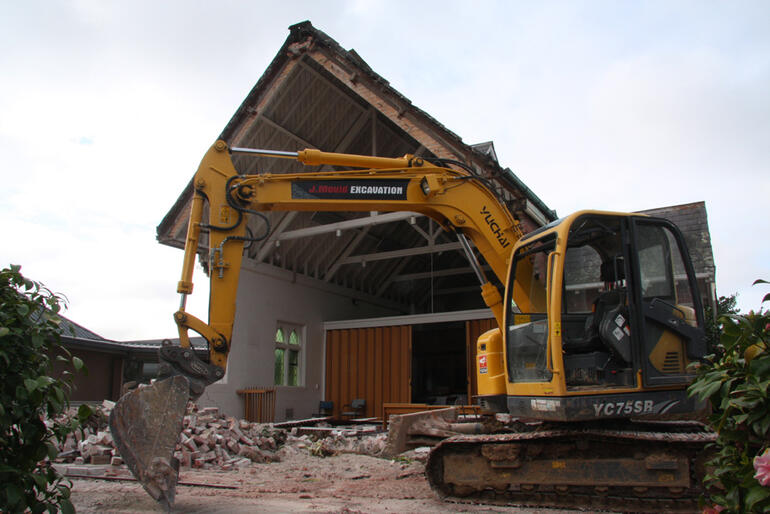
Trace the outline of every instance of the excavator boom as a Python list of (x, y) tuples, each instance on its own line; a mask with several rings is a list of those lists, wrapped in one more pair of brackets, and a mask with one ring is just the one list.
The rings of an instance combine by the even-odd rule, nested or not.
[[(194, 193), (191, 204), (182, 273), (177, 289), (181, 296), (180, 309), (173, 315), (178, 328), (180, 346), (164, 344), (160, 350), (160, 379), (150, 386), (130, 392), (119, 401), (110, 422), (118, 447), (133, 473), (151, 495), (166, 506), (172, 504), (178, 466), (173, 457), (174, 444), (186, 409), (186, 400), (199, 398), (206, 386), (224, 377), (231, 346), (237, 288), (244, 246), (267, 237), (271, 230), (263, 211), (344, 211), (415, 212), (431, 217), (446, 230), (455, 233), (481, 284), (481, 295), (500, 326), (503, 321), (502, 297), (497, 287), (488, 280), (471, 246), (476, 247), (500, 282), (504, 282), (513, 245), (522, 235), (518, 223), (482, 177), (475, 175), (470, 169), (460, 170), (409, 155), (399, 158), (387, 158), (323, 152), (311, 149), (295, 152), (234, 148), (230, 149), (224, 141), (217, 141), (206, 153), (193, 180)], [(237, 153), (293, 159), (310, 166), (323, 165), (362, 169), (281, 174), (240, 175), (231, 161), (231, 153)], [(187, 295), (192, 294), (195, 258), (206, 250), (211, 297), (207, 323), (186, 311)], [(208, 341), (209, 363), (200, 360), (190, 346), (190, 329)], [(252, 234), (246, 226), (249, 216), (263, 218), (262, 233)], [(201, 242), (202, 235), (207, 235), (207, 245)], [(180, 390), (187, 390), (183, 402)]]

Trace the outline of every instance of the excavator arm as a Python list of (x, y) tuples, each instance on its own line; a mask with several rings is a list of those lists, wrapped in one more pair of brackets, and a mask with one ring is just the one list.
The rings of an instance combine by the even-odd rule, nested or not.
[[(448, 166), (448, 162), (430, 162), (410, 154), (397, 159), (322, 152), (312, 149), (295, 152), (231, 148), (220, 139), (207, 151), (193, 179), (194, 190), (186, 239), (182, 275), (177, 288), (181, 296), (180, 308), (174, 315), (179, 334), (180, 346), (165, 343), (160, 350), (160, 378), (151, 386), (136, 390), (122, 397), (111, 414), (110, 424), (114, 439), (126, 463), (151, 496), (168, 508), (173, 504), (179, 466), (173, 454), (188, 400), (200, 397), (206, 386), (224, 377), (231, 345), (240, 268), (245, 246), (268, 236), (270, 232), (266, 211), (343, 211), (416, 212), (430, 217), (446, 230), (455, 233), (480, 282), (482, 296), (500, 326), (504, 325), (501, 293), (487, 278), (470, 245), (474, 244), (501, 283), (505, 283), (512, 248), (521, 235), (518, 223), (482, 177), (467, 168), (459, 171)], [(356, 168), (351, 170), (276, 174), (240, 175), (232, 164), (231, 152), (292, 159), (309, 166), (323, 165)], [(201, 251), (206, 251), (210, 284), (208, 323), (185, 311), (187, 296), (193, 292), (193, 274), (196, 258)], [(208, 343), (209, 363), (197, 358), (190, 342), (189, 330), (202, 335)], [(263, 218), (263, 233), (251, 234), (247, 220), (254, 216)], [(514, 298), (525, 303), (527, 298)]]
[[(182, 296), (181, 308), (175, 315), (182, 347), (190, 347), (188, 328), (208, 339), (210, 351), (210, 362), (225, 371), (235, 313), (235, 300), (244, 245), (268, 235), (269, 226), (263, 234), (247, 235), (247, 217), (267, 211), (343, 211), (416, 212), (430, 217), (447, 230), (456, 234), (481, 282), (481, 294), (500, 325), (502, 321), (502, 300), (497, 288), (487, 280), (468, 243), (472, 241), (500, 281), (505, 282), (512, 247), (521, 234), (518, 224), (503, 204), (484, 183), (483, 179), (469, 173), (435, 165), (410, 155), (399, 158), (385, 158), (321, 152), (317, 150), (290, 152), (230, 148), (222, 141), (217, 141), (205, 155), (193, 181), (194, 191), (185, 249), (184, 264), (178, 291)], [(231, 152), (294, 159), (306, 165), (327, 165), (366, 168), (361, 170), (247, 175), (238, 175), (230, 158)], [(200, 249), (201, 230), (208, 231), (208, 264), (210, 280), (209, 322), (205, 323), (185, 311), (186, 296), (192, 293), (194, 261)]]

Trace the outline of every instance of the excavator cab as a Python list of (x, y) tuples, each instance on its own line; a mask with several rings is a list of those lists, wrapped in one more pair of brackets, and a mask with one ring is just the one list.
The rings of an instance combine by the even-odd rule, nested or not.
[[(684, 391), (692, 378), (686, 366), (706, 354), (702, 306), (692, 265), (681, 232), (668, 220), (635, 215), (582, 211), (557, 221), (521, 238), (514, 247), (508, 281), (505, 320), (500, 354), (505, 374), (498, 376), (490, 395), (488, 376), (480, 381), (481, 402), (494, 410), (507, 411), (518, 416), (560, 421), (653, 416), (693, 412), (697, 407)], [(495, 349), (480, 345), (479, 356)]]

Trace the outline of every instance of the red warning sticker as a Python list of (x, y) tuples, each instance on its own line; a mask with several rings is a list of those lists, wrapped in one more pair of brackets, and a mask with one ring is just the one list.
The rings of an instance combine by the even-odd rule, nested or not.
[(479, 365), (479, 373), (481, 374), (485, 374), (488, 372), (487, 361), (487, 356), (485, 355), (480, 355), (479, 357), (478, 355)]

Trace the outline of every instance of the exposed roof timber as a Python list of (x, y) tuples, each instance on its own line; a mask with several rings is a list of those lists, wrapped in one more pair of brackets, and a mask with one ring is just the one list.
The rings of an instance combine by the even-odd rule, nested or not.
[(367, 280), (368, 281), (367, 290), (373, 294), (377, 293), (382, 285), (392, 274), (393, 270), (397, 263), (397, 261), (379, 261), (371, 267), (371, 271), (368, 273)]
[[(431, 229), (431, 234), (426, 233), (425, 231), (414, 222), (411, 218), (409, 221), (409, 225), (417, 232), (430, 244), (434, 244), (438, 233), (434, 232)], [(430, 226), (432, 229), (432, 223)]]
[(370, 112), (371, 126), (371, 155), (375, 156), (379, 154), (377, 154), (377, 133), (376, 129), (377, 121), (377, 114), (376, 110), (372, 107), (370, 107), (369, 112)]
[(461, 287), (441, 289), (435, 289), (433, 292), (434, 296), (447, 295), (455, 294), (460, 293), (476, 293), (481, 294), (481, 286), (464, 286), (466, 287)]
[[(327, 86), (330, 90), (341, 93), (339, 86), (340, 85), (333, 82), (326, 76), (321, 73), (312, 66), (309, 65), (307, 61), (304, 58), (299, 61), (299, 66), (303, 69), (309, 72), (318, 80)], [(366, 113), (368, 111), (358, 103), (351, 101), (351, 104), (355, 105), (362, 113)], [(349, 95), (342, 93), (347, 99), (352, 100)]]
[(299, 272), (304, 261), (304, 257), (308, 252), (309, 240), (296, 240), (287, 250), (287, 255), (291, 257), (291, 269), (295, 271)]
[(333, 223), (288, 231), (281, 233), (276, 237), (281, 241), (315, 236), (332, 232), (339, 230), (346, 230), (398, 221), (406, 220), (412, 217), (419, 217), (423, 216), (422, 214), (407, 212), (391, 212), (393, 213), (380, 214)]
[(273, 250), (275, 243), (283, 232), (298, 214), (298, 211), (288, 211), (278, 223), (274, 230), (260, 248), (255, 259), (258, 262), (262, 262), (270, 253)]
[[(462, 268), (452, 268), (440, 270), (436, 270), (432, 272), (425, 272), (397, 275), (391, 280), (395, 282), (417, 280), (429, 278), (433, 277), (433, 278), (458, 275), (473, 274), (473, 269), (469, 267), (464, 267)], [(481, 267), (486, 271), (491, 271), (491, 266), (485, 265)]]
[(419, 299), (418, 304), (424, 304), (430, 301), (432, 303), (433, 298), (439, 296), (461, 294), (481, 294), (480, 286), (468, 286), (452, 288), (447, 288), (441, 289), (430, 286)]
[(323, 323), (324, 330), (359, 328), (370, 328), (387, 326), (408, 325), (428, 324), (481, 319), (492, 319), (492, 313), (488, 308), (447, 312), (429, 313), (412, 315), (381, 317), (383, 318), (371, 318), (351, 320), (329, 321)]
[(532, 202), (543, 215), (548, 218), (549, 222), (557, 219), (556, 211), (549, 209), (545, 203), (528, 187), (525, 184), (510, 168), (501, 169), (498, 165), (497, 169), (499, 177), (506, 181), (510, 182), (521, 191), (523, 195), (527, 200)]
[(398, 261), (389, 276), (386, 280), (382, 282), (381, 286), (377, 289), (376, 294), (377, 296), (381, 296), (391, 285), (393, 282), (393, 278), (399, 274), (407, 265), (411, 261), (411, 257), (407, 257)]
[(365, 226), (356, 236), (342, 253), (339, 258), (335, 260), (334, 264), (328, 269), (324, 276), (324, 281), (329, 283), (346, 259), (359, 245), (370, 228), (370, 226)]
[[(451, 142), (447, 135), (448, 130), (444, 127), (445, 135), (431, 129), (416, 116), (411, 111), (413, 107), (408, 99), (399, 94), (394, 95), (395, 90), (389, 87), (379, 88), (370, 82), (364, 76), (356, 74), (356, 69), (340, 55), (330, 54), (324, 54), (314, 51), (305, 54), (310, 58), (349, 88), (361, 96), (366, 97), (368, 91), (377, 91), (379, 98), (378, 110), (399, 127), (408, 118), (412, 131), (402, 128), (419, 142), (428, 141), (431, 148), (438, 152), (439, 157), (445, 158), (464, 159), (461, 148), (462, 142), (455, 134), (456, 143)], [(429, 116), (421, 111), (424, 116)], [(357, 77), (356, 81), (351, 79)]]
[(385, 298), (375, 296), (331, 283), (309, 277), (265, 263), (258, 263), (248, 260), (243, 260), (243, 270), (257, 273), (290, 281), (316, 289), (377, 305), (386, 308), (405, 311), (408, 307), (405, 303), (393, 301)]
[(361, 113), (345, 136), (336, 147), (333, 151), (337, 152), (345, 152), (368, 121), (369, 117), (363, 109)]
[(282, 126), (266, 116), (262, 115), (258, 119), (278, 131), (279, 131), (301, 143), (307, 147), (313, 147), (314, 145)]
[(359, 264), (364, 261), (373, 261), (399, 258), (409, 256), (420, 255), (448, 251), (461, 250), (462, 248), (459, 242), (454, 242), (435, 245), (429, 245), (421, 247), (404, 249), (370, 254), (364, 254), (347, 257), (337, 262), (341, 265), (346, 264)]
[(323, 247), (323, 251), (319, 254), (314, 264), (314, 272), (313, 276), (316, 278), (320, 278), (322, 274), (321, 268), (328, 260), (330, 255), (335, 252), (338, 248), (338, 246), (333, 244), (328, 244), (324, 245), (318, 245)]
[(537, 223), (541, 226), (547, 225), (550, 221), (536, 205), (529, 199), (525, 199), (525, 212)]
[[(295, 68), (292, 70), (290, 79), (286, 82), (285, 89), (286, 91), (290, 91), (294, 90), (295, 83), (299, 82), (301, 74), (299, 70), (303, 70), (307, 71), (312, 75), (314, 80), (322, 79), (317, 72), (309, 67), (300, 59), (297, 63)], [(302, 103), (302, 99), (308, 95), (313, 89), (313, 82), (307, 87), (301, 88), (301, 92), (299, 96), (284, 115), (284, 119), (290, 119), (294, 113)], [(269, 111), (271, 106), (275, 106), (275, 104), (280, 102), (265, 103), (264, 108)], [(305, 112), (302, 119), (303, 123), (310, 112)]]

